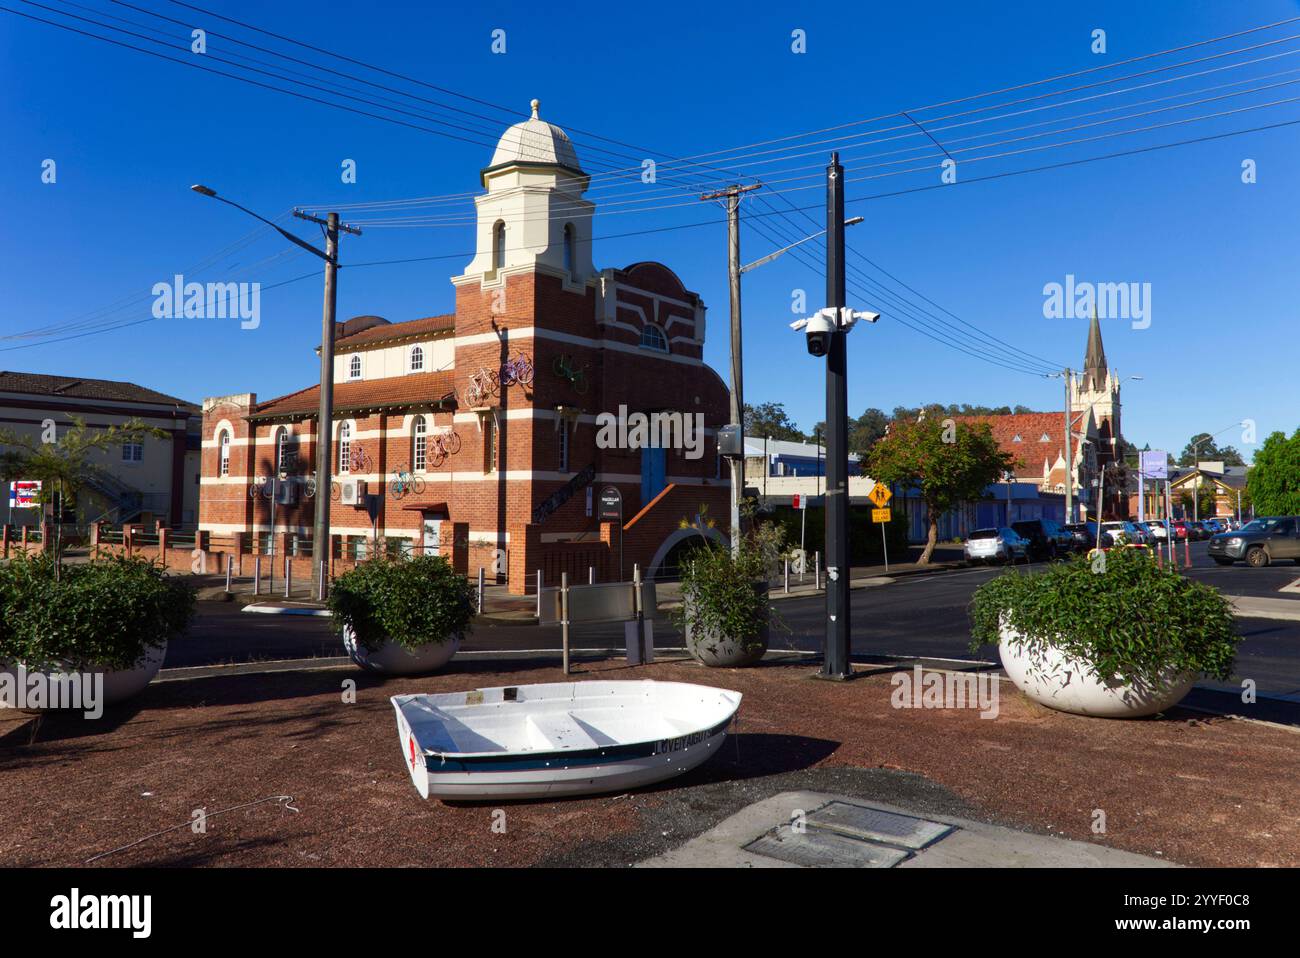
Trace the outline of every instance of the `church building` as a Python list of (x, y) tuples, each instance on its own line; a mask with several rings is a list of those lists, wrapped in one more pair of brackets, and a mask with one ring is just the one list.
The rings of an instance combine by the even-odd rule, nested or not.
[[(533, 588), (538, 570), (551, 585), (566, 571), (583, 583), (593, 567), (600, 581), (630, 577), (634, 562), (648, 575), (673, 564), (684, 541), (703, 532), (720, 540), (726, 531), (728, 481), (717, 454), (716, 429), (727, 420), (727, 387), (703, 359), (706, 306), (669, 267), (655, 261), (600, 268), (593, 261), (592, 220), (596, 204), (584, 197), (590, 181), (567, 134), (539, 117), (535, 99), (531, 118), (506, 129), (480, 179), (484, 192), (476, 198), (476, 253), (460, 275), (454, 276), (455, 312), (401, 321), (363, 315), (336, 325), (332, 435), (333, 483), (315, 482), (318, 385), (264, 401), (248, 392), (204, 400), (200, 529), (215, 535), (241, 535), (264, 551), (272, 535), (291, 553), (309, 552), (315, 500), (328, 494), (335, 563), (365, 558), (381, 542), (400, 551), (444, 553), (461, 572), (505, 579), (514, 594)], [(610, 417), (658, 414), (702, 423), (696, 449), (655, 436), (647, 442), (630, 429), (600, 430)], [(601, 494), (615, 488), (621, 499), (621, 518), (601, 518)]]

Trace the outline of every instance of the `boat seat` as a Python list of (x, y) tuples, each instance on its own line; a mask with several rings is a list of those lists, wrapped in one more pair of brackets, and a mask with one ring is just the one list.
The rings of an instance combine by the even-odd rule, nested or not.
[(540, 749), (581, 749), (598, 747), (611, 741), (605, 736), (601, 736), (605, 741), (600, 740), (592, 734), (599, 732), (567, 712), (556, 712), (551, 714), (529, 715), (526, 720), (531, 744)]

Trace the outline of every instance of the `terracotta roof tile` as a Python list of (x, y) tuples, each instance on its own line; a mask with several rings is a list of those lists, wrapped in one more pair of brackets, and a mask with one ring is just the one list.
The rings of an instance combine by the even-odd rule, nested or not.
[[(1015, 457), (1019, 464), (1014, 468), (1017, 476), (1041, 478), (1044, 458), (1053, 464), (1063, 453), (1064, 413), (1058, 412), (1000, 415), (952, 417), (959, 423), (987, 423), (1001, 450)], [(1045, 435), (1048, 441), (1042, 441)]]
[(128, 382), (104, 380), (83, 377), (0, 371), (0, 392), (15, 392), (57, 397), (63, 397), (189, 407), (198, 410), (197, 404)]
[[(451, 370), (391, 377), (375, 380), (334, 383), (334, 409), (339, 412), (375, 406), (405, 407), (415, 405), (435, 405), (448, 396), (454, 404), (454, 375)], [(249, 418), (257, 418), (315, 413), (319, 406), (319, 384), (259, 404)]]
[(351, 335), (336, 338), (335, 346), (336, 352), (344, 352), (359, 347), (433, 333), (453, 330), (455, 325), (455, 313), (417, 319), (399, 323), (387, 323), (369, 327)]

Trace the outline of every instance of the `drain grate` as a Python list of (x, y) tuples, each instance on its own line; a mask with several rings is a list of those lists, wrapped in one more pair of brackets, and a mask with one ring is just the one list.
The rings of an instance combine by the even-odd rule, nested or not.
[(833, 801), (806, 816), (805, 827), (796, 831), (789, 822), (776, 827), (744, 847), (745, 851), (807, 867), (892, 868), (913, 853), (941, 839), (955, 830), (954, 826), (841, 801)]
[(953, 831), (954, 826), (840, 801), (834, 801), (807, 816), (808, 826), (827, 830), (864, 841), (882, 842), (914, 850), (920, 849)]
[(790, 825), (785, 824), (743, 847), (745, 851), (807, 867), (872, 868), (891, 868), (909, 854), (900, 849), (873, 844), (830, 831), (810, 827), (801, 833), (794, 832)]

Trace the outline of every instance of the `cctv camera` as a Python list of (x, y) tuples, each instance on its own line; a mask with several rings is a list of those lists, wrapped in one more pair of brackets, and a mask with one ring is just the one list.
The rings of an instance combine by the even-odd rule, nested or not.
[(828, 353), (835, 324), (832, 318), (823, 311), (819, 311), (807, 320), (804, 326), (804, 331), (806, 335), (808, 352), (815, 357), (822, 357)]

